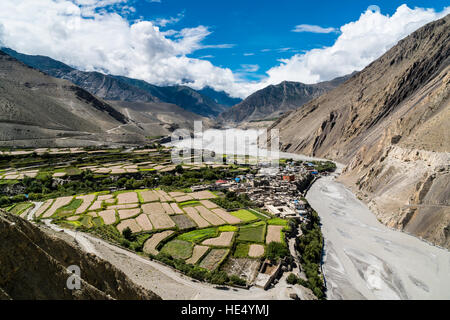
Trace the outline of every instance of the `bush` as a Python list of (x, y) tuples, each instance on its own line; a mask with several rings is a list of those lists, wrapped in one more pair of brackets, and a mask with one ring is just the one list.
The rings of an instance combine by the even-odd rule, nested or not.
[(286, 281), (288, 284), (293, 285), (297, 284), (299, 282), (299, 278), (294, 274), (292, 273), (287, 277)]
[(132, 239), (132, 232), (130, 228), (128, 227), (126, 228), (122, 231), (122, 233), (123, 237), (127, 240), (131, 241)]
[(245, 280), (235, 275), (231, 275), (230, 278), (230, 283), (236, 285), (242, 286), (246, 286), (246, 284), (247, 284)]

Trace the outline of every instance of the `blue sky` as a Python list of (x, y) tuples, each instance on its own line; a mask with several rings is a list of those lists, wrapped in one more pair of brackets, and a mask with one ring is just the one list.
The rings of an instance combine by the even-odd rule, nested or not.
[[(424, 25), (450, 13), (450, 2), (441, 0), (357, 0), (351, 1), (257, 0), (182, 0), (0, 0), (0, 45), (28, 54), (49, 56), (84, 71), (95, 71), (141, 79), (156, 85), (185, 84), (197, 89), (207, 86), (243, 98), (264, 87), (284, 81), (296, 81), (310, 84), (333, 79), (362, 69), (390, 49), (399, 41)], [(367, 10), (372, 6), (378, 6), (379, 10)]]
[(212, 32), (205, 42), (207, 44), (232, 44), (236, 46), (226, 49), (203, 49), (195, 52), (189, 57), (208, 59), (215, 65), (230, 68), (237, 73), (243, 69), (242, 65), (248, 65), (248, 70), (253, 65), (258, 65), (259, 69), (246, 75), (249, 79), (256, 79), (277, 63), (278, 59), (290, 58), (293, 54), (307, 50), (332, 45), (338, 36), (336, 32), (326, 34), (310, 33), (306, 32), (298, 33), (292, 31), (295, 26), (301, 24), (306, 24), (337, 28), (351, 21), (355, 21), (370, 5), (376, 5), (381, 8), (381, 13), (392, 15), (400, 5), (406, 4), (411, 8), (418, 7), (433, 8), (441, 12), (445, 6), (450, 6), (449, 1), (437, 0), (398, 1), (388, 0), (379, 1), (369, 0), (336, 1), (272, 0), (229, 0), (225, 1), (195, 0), (188, 1), (176, 0), (161, 0), (161, 2), (138, 1), (133, 18), (142, 17), (149, 20), (174, 17), (181, 18), (178, 23), (166, 27), (166, 29), (192, 27), (199, 25), (209, 26)]

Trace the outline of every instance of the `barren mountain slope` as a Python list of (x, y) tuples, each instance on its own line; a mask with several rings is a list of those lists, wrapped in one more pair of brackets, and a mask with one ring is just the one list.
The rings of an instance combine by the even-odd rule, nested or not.
[(339, 87), (280, 119), (274, 126), (279, 128), (283, 150), (330, 158), (348, 164), (341, 179), (355, 190), (371, 207), (381, 221), (393, 227), (401, 228), (439, 244), (450, 247), (450, 213), (449, 209), (450, 179), (450, 106), (449, 97), (450, 67), (450, 15), (425, 26), (401, 41), (387, 53)]
[(254, 93), (237, 105), (220, 114), (218, 120), (224, 123), (238, 123), (246, 121), (270, 119), (279, 117), (286, 112), (299, 107), (313, 99), (331, 90), (347, 80), (350, 76), (345, 76), (330, 81), (309, 85), (297, 82), (291, 82), (285, 81), (277, 85), (271, 85)]
[[(34, 300), (49, 299), (62, 299), (66, 300), (79, 299), (115, 299), (160, 300), (159, 296), (135, 284), (122, 272), (109, 263), (91, 254), (86, 254), (65, 238), (64, 234), (59, 234), (47, 229), (42, 229), (19, 217), (12, 215), (0, 210), (0, 275), (0, 299), (30, 299)], [(66, 283), (68, 278), (71, 274), (66, 269), (72, 265), (76, 265), (80, 267), (81, 286), (80, 290), (68, 290)]]

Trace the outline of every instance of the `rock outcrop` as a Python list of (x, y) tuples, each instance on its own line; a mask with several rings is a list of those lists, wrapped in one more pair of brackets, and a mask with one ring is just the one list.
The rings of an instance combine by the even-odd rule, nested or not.
[(339, 87), (285, 116), (273, 125), (280, 130), (283, 151), (295, 152), (333, 159), (347, 165), (339, 179), (353, 189), (372, 209), (383, 223), (409, 232), (443, 246), (450, 248), (450, 206), (449, 201), (450, 185), (450, 105), (449, 98), (450, 76), (450, 15), (423, 27), (401, 41), (384, 55)]
[[(41, 228), (17, 216), (12, 215), (0, 210), (0, 299), (36, 300), (49, 299), (78, 299), (107, 299), (160, 300), (159, 296), (135, 284), (122, 272), (109, 263), (91, 254), (87, 254), (80, 250), (75, 244), (64, 238), (63, 234), (59, 234), (45, 228)], [(67, 279), (72, 275), (67, 268), (72, 265), (80, 266), (81, 285), (79, 290), (70, 290), (67, 286)]]

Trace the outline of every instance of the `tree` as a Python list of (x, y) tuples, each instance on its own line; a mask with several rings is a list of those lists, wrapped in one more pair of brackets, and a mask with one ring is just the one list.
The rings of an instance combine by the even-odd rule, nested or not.
[(123, 234), (124, 238), (130, 241), (132, 240), (132, 232), (130, 228), (128, 227), (126, 228), (122, 231), (122, 236)]
[(268, 244), (266, 251), (266, 256), (269, 260), (274, 261), (278, 259), (279, 258), (283, 258), (288, 255), (289, 255), (289, 251), (287, 247), (284, 244), (276, 242), (272, 242)]
[(298, 283), (299, 279), (295, 274), (292, 273), (287, 277), (286, 282), (291, 285), (294, 285)]

